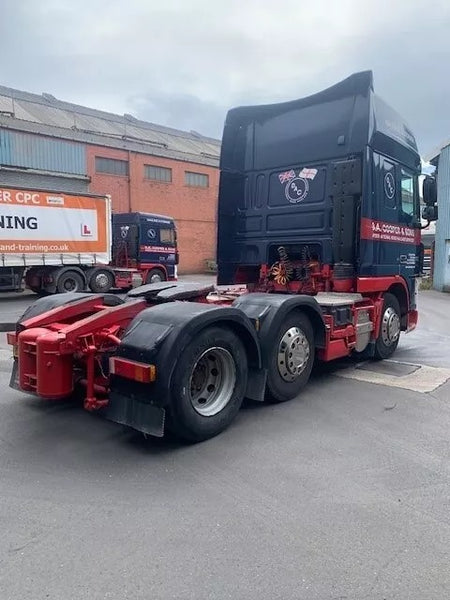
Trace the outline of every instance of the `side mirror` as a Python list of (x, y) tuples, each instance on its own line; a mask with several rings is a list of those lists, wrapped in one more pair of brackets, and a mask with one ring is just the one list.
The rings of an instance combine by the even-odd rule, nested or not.
[(431, 222), (432, 221), (436, 221), (438, 218), (438, 206), (436, 205), (428, 205), (423, 208), (422, 213), (422, 217), (423, 219)]
[(430, 176), (426, 176), (423, 182), (423, 201), (426, 205), (431, 207), (435, 205), (437, 201), (437, 188), (436, 179)]

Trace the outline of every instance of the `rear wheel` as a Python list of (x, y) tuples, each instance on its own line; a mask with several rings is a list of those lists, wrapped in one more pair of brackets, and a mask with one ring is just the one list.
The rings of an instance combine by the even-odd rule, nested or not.
[(58, 293), (75, 292), (80, 292), (85, 290), (85, 284), (83, 278), (80, 274), (75, 271), (67, 271), (62, 273), (58, 279), (56, 287)]
[(147, 274), (145, 283), (148, 284), (152, 283), (156, 283), (164, 281), (166, 281), (166, 276), (164, 272), (160, 269), (156, 268), (150, 270)]
[(310, 321), (304, 313), (294, 312), (287, 316), (281, 324), (274, 339), (274, 344), (270, 352), (268, 363), (268, 374), (266, 396), (268, 400), (279, 402), (288, 401), (297, 396), (309, 380), (314, 361), (315, 347), (313, 329)]
[(89, 287), (93, 293), (106, 293), (114, 286), (115, 280), (113, 273), (107, 269), (102, 269), (94, 269), (92, 273), (89, 278)]
[(389, 358), (396, 350), (399, 342), (401, 327), (401, 313), (399, 301), (393, 294), (387, 293), (384, 296), (384, 300), (379, 334), (375, 346), (375, 359), (381, 360)]
[(176, 366), (171, 388), (172, 403), (170, 411), (169, 428), (178, 436), (188, 441), (196, 442), (208, 439), (218, 434), (228, 427), (235, 417), (243, 401), (247, 383), (247, 358), (245, 349), (239, 337), (228, 329), (217, 327), (209, 327), (198, 335), (184, 350)]

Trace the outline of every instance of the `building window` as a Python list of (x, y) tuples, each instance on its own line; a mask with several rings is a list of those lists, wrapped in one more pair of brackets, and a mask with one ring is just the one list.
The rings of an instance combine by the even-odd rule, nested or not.
[(168, 168), (149, 165), (144, 165), (144, 175), (146, 179), (162, 182), (171, 183), (172, 181), (172, 169)]
[(114, 175), (125, 176), (129, 176), (129, 164), (127, 161), (96, 156), (95, 161), (96, 173), (104, 173)]
[(209, 187), (209, 176), (205, 174), (190, 172), (185, 172), (185, 184), (188, 186), (200, 187), (205, 188)]

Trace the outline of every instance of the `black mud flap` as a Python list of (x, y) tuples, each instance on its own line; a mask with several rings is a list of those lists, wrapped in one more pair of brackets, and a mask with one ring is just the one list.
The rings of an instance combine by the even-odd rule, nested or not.
[(109, 420), (127, 426), (143, 433), (157, 437), (164, 437), (165, 409), (148, 403), (141, 402), (134, 398), (129, 397), (111, 390), (109, 403), (104, 415)]

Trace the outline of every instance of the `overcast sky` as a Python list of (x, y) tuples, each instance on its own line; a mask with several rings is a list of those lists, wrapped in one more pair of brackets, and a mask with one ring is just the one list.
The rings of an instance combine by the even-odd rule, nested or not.
[(48, 92), (61, 99), (119, 113), (128, 112), (147, 120), (220, 138), (226, 110), (234, 105), (295, 99), (320, 90), (359, 70), (373, 69), (376, 91), (406, 118), (416, 135), (421, 153), (426, 154), (450, 135), (450, 0), (420, 1), (416, 0), (227, 0), (0, 0), (0, 84), (37, 93)]

